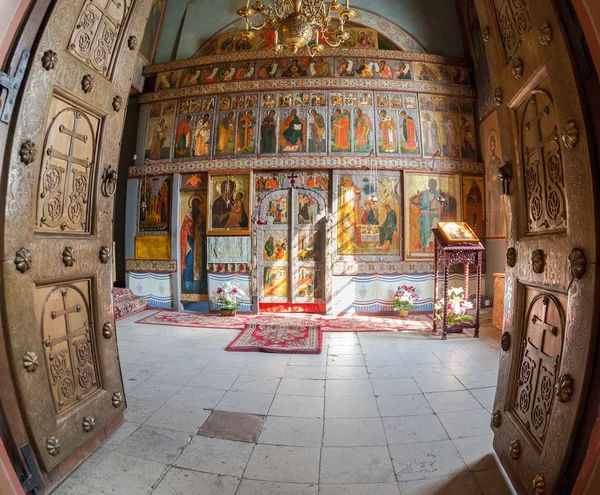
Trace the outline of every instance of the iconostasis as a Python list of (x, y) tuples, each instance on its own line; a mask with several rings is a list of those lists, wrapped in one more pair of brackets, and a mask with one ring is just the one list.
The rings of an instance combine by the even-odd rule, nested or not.
[[(147, 77), (155, 77), (154, 91), (141, 95), (143, 131), (137, 147), (146, 164), (130, 167), (129, 176), (139, 182), (139, 205), (148, 196), (148, 213), (139, 213), (136, 249), (150, 235), (176, 241), (177, 249), (150, 258), (157, 260), (167, 257), (178, 266), (172, 275), (174, 300), (188, 309), (208, 310), (207, 300), (218, 284), (231, 279), (248, 290), (244, 307), (264, 310), (289, 309), (323, 312), (390, 310), (394, 291), (399, 284), (415, 285), (420, 294), (419, 309), (429, 309), (433, 301), (433, 241), (430, 230), (440, 221), (467, 221), (478, 237), (485, 239), (484, 165), (478, 161), (473, 94), (467, 69), (458, 61), (421, 53), (384, 51), (373, 48), (330, 49), (323, 58), (286, 57), (264, 58), (264, 50), (245, 53), (233, 51), (146, 68)], [(172, 180), (174, 185), (170, 207), (179, 211), (176, 224), (163, 226), (165, 196)]]

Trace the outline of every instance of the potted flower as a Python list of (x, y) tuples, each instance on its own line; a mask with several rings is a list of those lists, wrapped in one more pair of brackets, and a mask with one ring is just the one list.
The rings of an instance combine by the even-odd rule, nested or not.
[(414, 286), (407, 286), (405, 285), (398, 288), (394, 296), (394, 309), (399, 311), (400, 317), (406, 317), (409, 311), (415, 308), (415, 302), (419, 299), (418, 295)]
[(241, 305), (241, 299), (244, 294), (245, 293), (232, 282), (225, 282), (217, 288), (212, 299), (213, 304), (218, 305), (223, 316), (234, 316), (238, 307)]
[(473, 316), (467, 314), (468, 310), (473, 308), (473, 304), (467, 300), (462, 288), (458, 287), (459, 288), (451, 288), (448, 293), (448, 300), (446, 303), (443, 299), (437, 302), (435, 308), (435, 313), (436, 317), (439, 321), (443, 321), (444, 308), (446, 305), (447, 311), (447, 318), (446, 325), (451, 326), (462, 323), (467, 324), (473, 322)]

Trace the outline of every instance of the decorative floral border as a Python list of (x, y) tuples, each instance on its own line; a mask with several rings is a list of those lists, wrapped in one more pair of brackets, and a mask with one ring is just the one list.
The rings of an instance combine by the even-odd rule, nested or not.
[[(143, 68), (143, 76), (155, 74), (160, 72), (211, 64), (222, 62), (242, 62), (269, 59), (270, 60), (299, 57), (290, 50), (284, 50), (276, 55), (271, 48), (262, 50), (246, 52), (235, 52), (191, 58), (150, 65)], [(395, 51), (391, 50), (326, 47), (321, 57), (358, 57), (373, 58), (398, 61), (418, 61), (452, 65), (460, 67), (469, 67), (465, 60), (456, 58), (417, 52)]]
[(240, 92), (309, 89), (347, 89), (397, 91), (407, 91), (421, 93), (432, 93), (452, 96), (475, 97), (475, 92), (471, 87), (458, 85), (418, 81), (408, 81), (381, 79), (347, 78), (285, 78), (261, 80), (238, 81), (166, 90), (142, 94), (138, 100), (140, 104), (187, 97)]
[(145, 272), (168, 273), (172, 273), (177, 272), (177, 260), (151, 260), (129, 259), (125, 259), (125, 272)]
[[(180, 161), (169, 163), (152, 163), (145, 165), (132, 166), (128, 170), (128, 177), (132, 178), (166, 174), (232, 170), (288, 169), (368, 169), (374, 160), (367, 156), (274, 156), (272, 157), (251, 157), (235, 159), (201, 160)], [(456, 160), (452, 159), (436, 160), (406, 157), (384, 158), (378, 157), (377, 162), (379, 170), (417, 170), (441, 172), (459, 172), (475, 174), (485, 174), (485, 167), (483, 163), (466, 160)]]

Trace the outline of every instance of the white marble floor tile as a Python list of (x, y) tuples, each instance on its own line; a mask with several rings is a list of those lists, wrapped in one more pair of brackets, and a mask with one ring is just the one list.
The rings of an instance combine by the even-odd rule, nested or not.
[(488, 387), (484, 388), (478, 388), (470, 389), (470, 393), (480, 402), (483, 407), (488, 408), (492, 408), (494, 403), (495, 395), (496, 391), (496, 387)]
[(365, 364), (364, 356), (361, 354), (354, 355), (344, 354), (335, 355), (337, 354), (328, 354), (327, 365), (335, 367), (336, 366), (364, 366)]
[(341, 484), (362, 483), (383, 483), (395, 481), (394, 471), (392, 465), (388, 448), (383, 446), (373, 447), (323, 447), (321, 457), (320, 483), (337, 483)]
[(268, 413), (274, 398), (274, 394), (255, 393), (247, 392), (239, 392), (227, 391), (218, 404), (215, 409), (224, 411), (265, 415)]
[(415, 377), (415, 380), (422, 392), (426, 393), (433, 392), (443, 392), (460, 390), (464, 390), (466, 388), (453, 376), (431, 376), (429, 377)]
[(318, 484), (284, 483), (262, 481), (243, 479), (240, 484), (236, 495), (318, 495)]
[(447, 476), (411, 481), (404, 481), (398, 483), (402, 495), (483, 495), (475, 479), (469, 474), (462, 474), (455, 476)]
[(267, 416), (257, 443), (290, 446), (321, 447), (323, 434), (323, 419), (317, 418), (285, 417), (273, 416)]
[(358, 379), (368, 379), (367, 368), (363, 365), (358, 366), (330, 366), (327, 368), (326, 375), (327, 380), (331, 380), (342, 379), (346, 380), (349, 379), (353, 380)]
[[(497, 382), (497, 375), (490, 371), (475, 371), (466, 373), (462, 372), (456, 372), (455, 375), (462, 384), (468, 389), (490, 387), (495, 387)], [(138, 390), (138, 386), (134, 391)]]
[(325, 393), (325, 380), (300, 379), (292, 378), (283, 378), (277, 390), (277, 394), (286, 395), (304, 396), (323, 397)]
[(293, 396), (277, 394), (270, 409), (269, 414), (275, 416), (322, 418), (324, 409), (324, 397), (297, 396)]
[(185, 432), (192, 434), (204, 423), (210, 414), (211, 410), (202, 408), (192, 405), (185, 405), (175, 401), (168, 402), (160, 408), (146, 420), (145, 425)]
[(400, 495), (399, 486), (395, 483), (371, 483), (349, 484), (327, 484), (321, 483), (320, 488), (319, 495), (396, 495)]
[(258, 444), (254, 449), (244, 472), (244, 478), (257, 480), (296, 483), (318, 483), (319, 475), (320, 449), (312, 447), (300, 447), (265, 445)]
[(173, 467), (167, 473), (153, 492), (152, 495), (177, 495), (199, 493), (203, 495), (234, 495), (240, 482), (239, 478), (230, 476), (225, 476), (194, 471)]
[(366, 418), (373, 417), (378, 418), (380, 416), (376, 401), (374, 396), (362, 397), (339, 397), (327, 396), (325, 402), (325, 418)]
[(349, 447), (358, 446), (382, 446), (387, 444), (385, 433), (381, 418), (374, 418), (325, 418), (324, 427), (323, 446)]
[(108, 439), (103, 445), (105, 447), (111, 449), (115, 449), (119, 445), (128, 437), (137, 430), (140, 426), (139, 424), (135, 423), (124, 422)]
[(426, 399), (423, 394), (413, 394), (409, 395), (377, 396), (377, 402), (379, 407), (380, 413), (382, 417), (391, 416), (404, 416), (430, 414), (433, 412)]
[(479, 409), (475, 410), (463, 411), (459, 414), (453, 413), (439, 413), (438, 416), (444, 427), (448, 433), (451, 439), (476, 436), (488, 434), (491, 432), (490, 421), (491, 418), (489, 412), (485, 409)]
[(200, 436), (195, 436), (176, 461), (175, 466), (202, 472), (238, 477), (242, 475), (254, 446), (253, 444), (211, 438)]
[(346, 396), (363, 397), (374, 396), (373, 389), (370, 380), (366, 379), (348, 380), (328, 380), (326, 384), (325, 395), (328, 397), (342, 397)]
[(237, 379), (234, 384), (230, 387), (230, 391), (235, 392), (260, 393), (275, 394), (280, 383), (280, 379), (278, 378), (253, 376), (240, 375)]
[(396, 475), (399, 481), (406, 481), (433, 478), (443, 476), (463, 474), (468, 469), (451, 441), (446, 441), (440, 441), (412, 444), (409, 449), (404, 445), (392, 445), (389, 447)]
[(325, 379), (326, 375), (326, 366), (312, 366), (292, 365), (288, 365), (284, 373), (284, 378), (314, 379)]
[(236, 374), (222, 373), (211, 373), (203, 371), (194, 376), (187, 384), (188, 387), (210, 388), (212, 389), (227, 390), (231, 387), (238, 377)]
[(471, 471), (479, 471), (493, 468), (497, 462), (493, 448), (493, 433), (484, 435), (453, 439), (454, 444), (464, 461)]
[(372, 378), (371, 381), (375, 395), (396, 395), (415, 394), (419, 394), (421, 391), (413, 378), (392, 378), (384, 379)]
[(457, 391), (426, 393), (425, 396), (435, 413), (453, 412), (470, 410), (482, 408), (481, 404), (466, 390), (459, 390)]
[(429, 415), (390, 417), (386, 417), (382, 418), (384, 428), (388, 444), (410, 444), (415, 443), (448, 440), (449, 438), (444, 428), (434, 413)]
[(188, 442), (189, 435), (188, 433), (142, 425), (117, 446), (115, 450), (122, 453), (136, 457), (165, 464), (172, 464)]

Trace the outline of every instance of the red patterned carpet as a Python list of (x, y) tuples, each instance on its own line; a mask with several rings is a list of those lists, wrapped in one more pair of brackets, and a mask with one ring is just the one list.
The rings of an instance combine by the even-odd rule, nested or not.
[(248, 323), (243, 331), (226, 347), (227, 351), (284, 353), (313, 354), (320, 354), (322, 347), (322, 333), (318, 326), (300, 326), (288, 321), (289, 324), (265, 325), (253, 323)]
[(293, 321), (293, 325), (302, 326), (318, 325), (325, 332), (354, 332), (432, 331), (432, 319), (430, 315), (416, 314), (403, 318), (397, 317), (363, 316), (354, 315), (338, 317), (310, 314), (285, 314), (285, 316), (270, 314), (223, 316), (219, 314), (165, 311), (159, 311), (136, 322), (139, 323), (168, 326), (178, 326), (204, 328), (244, 329), (247, 323), (254, 323), (262, 325), (278, 325)]

